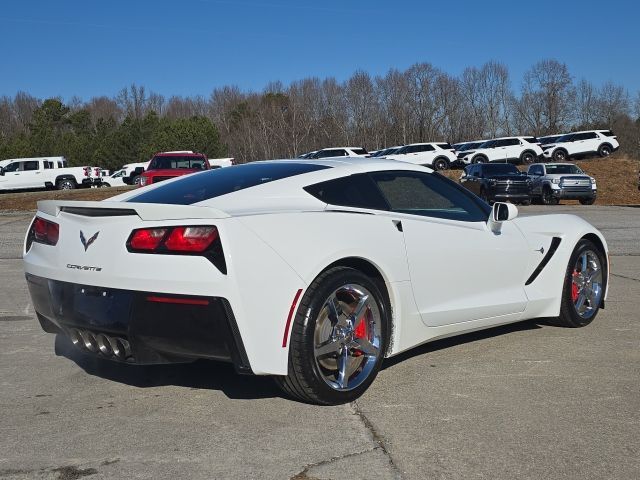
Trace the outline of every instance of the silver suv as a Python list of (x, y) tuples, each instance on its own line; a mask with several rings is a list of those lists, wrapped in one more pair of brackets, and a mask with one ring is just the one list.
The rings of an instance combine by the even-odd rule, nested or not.
[(597, 193), (596, 180), (585, 173), (576, 164), (566, 163), (537, 163), (529, 166), (527, 173), (532, 183), (532, 197), (540, 199), (543, 204), (550, 205), (558, 204), (560, 199), (570, 199), (579, 200), (582, 205), (590, 205), (595, 202)]

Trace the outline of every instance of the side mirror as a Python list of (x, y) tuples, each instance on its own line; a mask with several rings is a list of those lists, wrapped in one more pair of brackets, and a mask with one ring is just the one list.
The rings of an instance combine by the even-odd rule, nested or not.
[(518, 216), (518, 210), (516, 206), (509, 203), (497, 202), (493, 205), (488, 224), (491, 231), (497, 234), (500, 233), (503, 222), (512, 220)]

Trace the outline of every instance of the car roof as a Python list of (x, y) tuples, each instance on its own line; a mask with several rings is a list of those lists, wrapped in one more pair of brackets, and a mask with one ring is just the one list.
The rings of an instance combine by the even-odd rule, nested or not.
[(187, 157), (204, 157), (206, 156), (202, 153), (198, 153), (190, 152), (191, 153), (183, 152), (159, 152), (155, 154), (154, 153), (154, 157), (170, 157), (174, 156)]

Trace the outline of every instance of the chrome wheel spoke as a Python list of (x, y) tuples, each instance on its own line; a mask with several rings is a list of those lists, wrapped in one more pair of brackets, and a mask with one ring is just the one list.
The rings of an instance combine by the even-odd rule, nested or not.
[(377, 356), (378, 352), (378, 348), (374, 345), (367, 339), (363, 338), (357, 338), (354, 343), (355, 343), (356, 347), (367, 355), (372, 356)]
[(336, 325), (340, 317), (343, 313), (342, 308), (337, 298), (334, 293), (328, 300), (326, 304), (329, 310), (329, 318), (332, 324)]
[(339, 351), (342, 345), (340, 340), (331, 339), (326, 342), (318, 346), (316, 346), (315, 351), (316, 358), (322, 358), (334, 354), (338, 354)]
[(342, 351), (338, 359), (338, 373), (337, 382), (340, 388), (342, 389), (346, 388), (348, 381), (348, 371), (347, 373), (349, 362), (349, 352), (347, 347), (345, 346)]
[(360, 300), (353, 312), (352, 317), (352, 326), (355, 330), (362, 319), (365, 311), (368, 306), (368, 302), (369, 298), (368, 295), (364, 295)]
[(583, 311), (584, 304), (587, 297), (585, 292), (581, 291), (575, 303), (575, 307), (578, 312), (578, 313), (582, 313)]

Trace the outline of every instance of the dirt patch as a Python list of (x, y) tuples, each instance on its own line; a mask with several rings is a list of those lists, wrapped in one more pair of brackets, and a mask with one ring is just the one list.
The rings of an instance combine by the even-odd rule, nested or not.
[[(588, 174), (596, 179), (598, 190), (596, 205), (619, 205), (640, 204), (640, 190), (638, 190), (638, 171), (640, 167), (640, 161), (627, 158), (618, 158), (614, 156), (604, 159), (598, 158), (573, 162)], [(462, 170), (451, 170), (443, 172), (446, 176), (457, 182), (462, 174)], [(562, 204), (578, 204), (578, 201), (561, 200)], [(521, 170), (526, 171), (527, 166), (517, 166)]]
[(38, 200), (70, 200), (97, 201), (106, 199), (137, 187), (125, 186), (127, 187), (97, 188), (91, 188), (71, 190), (44, 190), (27, 192), (5, 193), (0, 193), (0, 211), (29, 211), (36, 210)]

